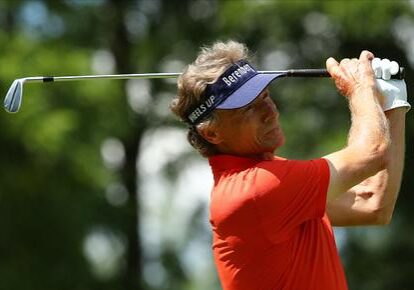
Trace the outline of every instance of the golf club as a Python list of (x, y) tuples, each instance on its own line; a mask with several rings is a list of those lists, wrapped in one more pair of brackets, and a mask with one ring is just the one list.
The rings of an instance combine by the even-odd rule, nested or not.
[[(41, 82), (48, 83), (46, 82), (72, 81), (98, 79), (154, 79), (177, 78), (182, 73), (143, 73), (141, 74), (123, 74), (101, 75), (91, 75), (69, 76), (56, 76), (58, 77), (49, 76), (27, 77), (14, 80), (6, 95), (4, 102), (4, 107), (7, 112), (12, 113), (17, 113), (20, 109), (23, 96), (23, 84), (30, 82), (37, 83)], [(266, 74), (280, 74), (286, 77), (330, 77), (330, 76), (326, 69), (290, 69), (292, 70), (269, 71), (259, 71), (259, 73)], [(400, 79), (404, 79), (404, 68), (401, 66), (399, 72), (395, 75), (391, 78)]]

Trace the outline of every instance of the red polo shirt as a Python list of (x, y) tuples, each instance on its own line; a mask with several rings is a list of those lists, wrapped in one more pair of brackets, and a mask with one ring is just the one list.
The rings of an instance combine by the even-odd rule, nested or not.
[(329, 168), (325, 159), (306, 161), (295, 161), (275, 157), (273, 161), (267, 161), (224, 155), (218, 155), (208, 159), (213, 171), (215, 184), (211, 195), (210, 220), (213, 231), (213, 252), (220, 280), (224, 290), (346, 290), (347, 286), (343, 269), (337, 251), (331, 225), (325, 213), (327, 189), (329, 182)]

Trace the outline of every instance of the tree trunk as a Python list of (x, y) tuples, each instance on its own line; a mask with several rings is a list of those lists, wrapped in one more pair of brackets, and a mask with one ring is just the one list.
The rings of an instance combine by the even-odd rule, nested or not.
[[(136, 165), (137, 159), (139, 155), (139, 145), (145, 126), (142, 126), (141, 122), (137, 122), (138, 117), (125, 123), (128, 127), (128, 134), (122, 137), (121, 142), (123, 143), (125, 151), (125, 163), (121, 171), (121, 175), (122, 181), (127, 189), (129, 194), (128, 203), (124, 217), (125, 229), (128, 241), (126, 259), (126, 268), (124, 273), (123, 282), (124, 289), (129, 290), (134, 290), (141, 289), (142, 282), (141, 247), (139, 232), (140, 223), (139, 218), (139, 201), (138, 194), (139, 188), (137, 180), (138, 176), (138, 169)], [(115, 58), (117, 73), (131, 73), (133, 69), (131, 62), (131, 45), (128, 39), (126, 28), (124, 22), (124, 18), (127, 7), (127, 1), (120, 1), (112, 0), (108, 3), (109, 27), (110, 32), (108, 35), (110, 41), (109, 46)], [(130, 115), (134, 114), (129, 111)], [(130, 110), (126, 107), (126, 111)]]

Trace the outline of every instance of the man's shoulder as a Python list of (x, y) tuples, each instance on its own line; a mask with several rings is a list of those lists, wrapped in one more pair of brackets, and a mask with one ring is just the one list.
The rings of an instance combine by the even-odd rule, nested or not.
[[(309, 160), (302, 160), (290, 159), (278, 156), (274, 156), (270, 159), (266, 160), (228, 155), (218, 155), (208, 159), (214, 175), (216, 187), (220, 183), (242, 183), (244, 187), (250, 188), (263, 183), (268, 184), (275, 181), (285, 179), (294, 179), (296, 183), (301, 181), (301, 176), (307, 177), (323, 174), (329, 174), (329, 168), (325, 159), (321, 158)], [(253, 183), (250, 187), (249, 180)]]

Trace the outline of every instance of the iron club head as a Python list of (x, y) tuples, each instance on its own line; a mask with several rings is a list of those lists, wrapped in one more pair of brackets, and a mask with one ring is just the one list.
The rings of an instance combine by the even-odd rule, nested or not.
[(21, 105), (23, 90), (24, 79), (16, 79), (12, 84), (7, 93), (4, 102), (4, 107), (7, 112), (12, 113), (17, 113), (19, 110)]

